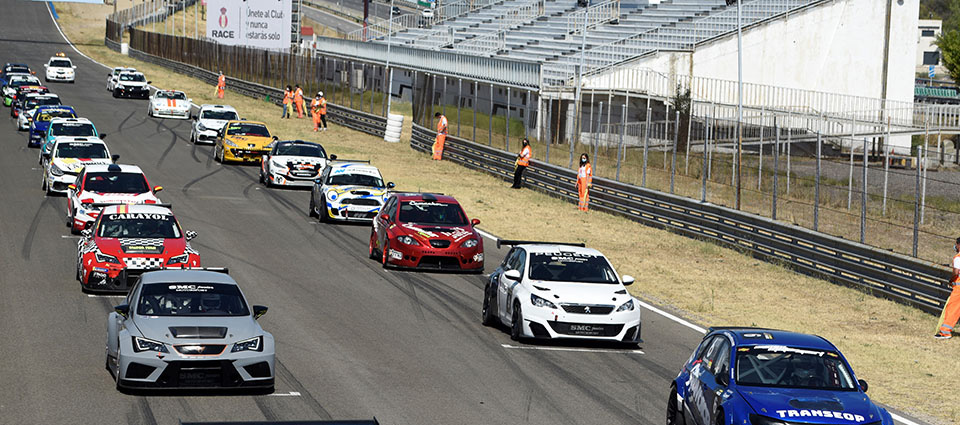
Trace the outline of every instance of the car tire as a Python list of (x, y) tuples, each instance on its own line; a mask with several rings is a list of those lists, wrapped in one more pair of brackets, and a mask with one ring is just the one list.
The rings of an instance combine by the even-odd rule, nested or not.
[(112, 90), (112, 94), (113, 98), (119, 98), (119, 92), (118, 90), (114, 88), (114, 90)]
[(379, 257), (379, 253), (374, 247), (374, 241), (376, 237), (376, 234), (372, 229), (370, 238), (368, 244), (368, 255), (370, 259), (375, 260)]
[(219, 150), (219, 161), (221, 164), (225, 164), (225, 148), (221, 147)]
[(667, 404), (666, 417), (666, 425), (681, 425), (684, 423), (681, 410), (678, 405), (676, 387), (672, 386)]
[(523, 338), (522, 327), (523, 318), (521, 308), (519, 301), (514, 301), (514, 305), (512, 322), (511, 327), (511, 340), (520, 342)]
[(482, 323), (484, 326), (491, 327), (496, 326), (499, 322), (499, 320), (493, 312), (495, 306), (491, 305), (491, 301), (490, 290), (489, 292), (485, 286), (484, 297), (481, 311)]
[(45, 174), (44, 172), (42, 180), (41, 188), (45, 193), (47, 196), (52, 195), (52, 192), (47, 182), (46, 172)]
[(314, 194), (312, 190), (311, 191), (311, 192), (308, 211), (308, 216), (312, 218), (316, 218), (320, 216), (317, 212)]
[(381, 262), (383, 269), (389, 269), (390, 267), (388, 259), (388, 254), (390, 250), (389, 246), (389, 242), (386, 242), (381, 252)]

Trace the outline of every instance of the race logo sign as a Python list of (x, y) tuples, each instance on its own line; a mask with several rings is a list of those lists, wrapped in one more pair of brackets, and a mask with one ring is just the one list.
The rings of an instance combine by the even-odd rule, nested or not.
[(242, 45), (272, 50), (289, 51), (291, 41), (292, 19), (292, 0), (207, 0), (207, 36), (220, 44), (229, 45)]

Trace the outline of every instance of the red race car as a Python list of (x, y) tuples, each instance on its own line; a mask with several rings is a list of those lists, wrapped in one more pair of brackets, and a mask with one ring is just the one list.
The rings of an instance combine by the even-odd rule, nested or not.
[(128, 291), (139, 275), (146, 271), (167, 268), (191, 268), (200, 267), (200, 255), (190, 245), (189, 241), (196, 237), (196, 232), (183, 230), (167, 206), (139, 204), (135, 205), (113, 205), (103, 207), (97, 220), (82, 232), (83, 236), (78, 243), (77, 264), (76, 274), (83, 290), (118, 292)]
[(369, 253), (372, 259), (380, 260), (384, 267), (416, 268), (471, 271), (481, 273), (484, 267), (483, 239), (473, 226), (480, 224), (478, 219), (469, 219), (455, 198), (438, 194), (416, 193), (393, 193), (388, 197), (380, 214), (374, 220), (369, 243)]

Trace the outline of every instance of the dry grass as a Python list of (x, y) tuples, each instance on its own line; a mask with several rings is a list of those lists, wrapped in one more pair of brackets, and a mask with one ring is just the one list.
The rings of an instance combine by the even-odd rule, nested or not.
[[(279, 120), (279, 107), (228, 92), (226, 101), (249, 117), (263, 120), (281, 137), (319, 141), (331, 152), (350, 157), (367, 157), (401, 188), (441, 191), (456, 196), (472, 216), (483, 220), (482, 228), (504, 237), (536, 239), (550, 233), (552, 239), (582, 241), (608, 255), (621, 272), (639, 277), (631, 290), (636, 296), (679, 310), (684, 315), (704, 324), (766, 326), (819, 334), (833, 341), (849, 358), (862, 379), (869, 380), (872, 398), (937, 423), (960, 423), (960, 412), (944, 393), (960, 380), (960, 373), (948, 364), (957, 351), (957, 342), (932, 340), (936, 317), (854, 290), (794, 273), (731, 250), (651, 228), (623, 219), (599, 212), (580, 213), (570, 204), (534, 191), (510, 191), (506, 182), (478, 173), (468, 172), (453, 163), (431, 161), (428, 156), (414, 151), (405, 143), (393, 144), (334, 125), (328, 133), (313, 134), (309, 120)], [(144, 71), (159, 86), (186, 90), (197, 103), (213, 102), (213, 87), (153, 65), (125, 58), (101, 46), (82, 46), (83, 51), (106, 65), (130, 64)], [(96, 34), (102, 39), (103, 21), (84, 15), (60, 13), (71, 37), (78, 41), (97, 40), (84, 34)], [(68, 9), (82, 10), (91, 6), (69, 5)]]

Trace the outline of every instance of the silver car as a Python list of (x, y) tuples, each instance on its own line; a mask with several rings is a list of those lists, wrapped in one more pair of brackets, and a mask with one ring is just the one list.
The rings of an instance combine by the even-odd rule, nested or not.
[(255, 388), (273, 392), (275, 372), (275, 348), (273, 335), (264, 331), (256, 320), (268, 310), (262, 306), (250, 306), (234, 280), (224, 271), (186, 269), (145, 272), (130, 291), (124, 303), (115, 307), (115, 311), (109, 314), (107, 322), (106, 366), (116, 380), (117, 388)]

